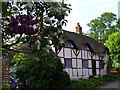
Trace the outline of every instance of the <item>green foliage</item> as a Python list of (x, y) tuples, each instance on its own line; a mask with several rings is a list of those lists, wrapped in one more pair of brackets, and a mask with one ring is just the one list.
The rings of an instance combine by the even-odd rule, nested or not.
[(103, 13), (100, 17), (96, 17), (98, 18), (92, 20), (87, 24), (90, 28), (90, 30), (87, 34), (91, 37), (100, 42), (104, 44), (107, 39), (108, 39), (109, 35), (117, 31), (118, 31), (119, 28), (118, 27), (119, 24), (118, 23), (117, 18), (115, 14), (110, 12), (111, 13), (108, 12)]
[(7, 90), (8, 86), (3, 83), (2, 84), (2, 89), (5, 89), (6, 88)]
[(99, 77), (95, 78), (97, 77), (92, 77), (88, 79), (84, 80), (85, 79), (78, 81), (72, 81), (71, 87), (70, 85), (69, 88), (83, 88), (83, 90), (86, 88), (95, 88), (105, 85), (107, 83), (109, 83), (115, 81), (120, 80), (120, 75), (113, 75), (109, 74), (104, 76)]
[(63, 70), (63, 66), (61, 62), (59, 57), (55, 54), (52, 52), (48, 52), (50, 53), (42, 54), (39, 56), (33, 56), (28, 59), (28, 62), (25, 62), (24, 65), (23, 65), (17, 69), (16, 74), (17, 78), (19, 78), (20, 82), (24, 84), (25, 85), (26, 85), (31, 88), (59, 88), (67, 86), (69, 83), (70, 85), (70, 80), (69, 75), (65, 72)]
[(14, 66), (18, 66), (18, 65), (28, 62), (26, 60), (29, 58), (23, 53), (16, 53), (16, 55), (14, 55), (13, 59), (10, 61), (13, 63), (15, 63)]
[(110, 55), (111, 61), (112, 59), (113, 64), (118, 63), (120, 64), (120, 32), (116, 32), (116, 33), (111, 34), (106, 42), (106, 45), (109, 49)]
[[(2, 17), (2, 35), (3, 41), (2, 45), (3, 51), (7, 51), (11, 49), (14, 50), (18, 49), (14, 47), (17, 45), (20, 46), (22, 44), (27, 42), (29, 45), (30, 46), (34, 45), (35, 43), (35, 42), (39, 41), (41, 44), (35, 46), (39, 47), (39, 49), (43, 50), (48, 44), (50, 47), (53, 46), (56, 48), (59, 48), (63, 43), (64, 36), (62, 30), (62, 26), (65, 25), (66, 25), (67, 21), (65, 18), (69, 14), (71, 10), (70, 5), (64, 3), (54, 2), (36, 2), (32, 1), (34, 2), (3, 2), (2, 5), (2, 12), (3, 10)], [(34, 18), (39, 18), (39, 23), (37, 25), (33, 25), (38, 29), (38, 33), (34, 35), (30, 35), (18, 34), (13, 33), (11, 27), (10, 29), (9, 25), (11, 21), (11, 16), (21, 15), (25, 15), (23, 14), (25, 13), (32, 16), (32, 20)], [(15, 40), (11, 40), (11, 38), (13, 39)]]

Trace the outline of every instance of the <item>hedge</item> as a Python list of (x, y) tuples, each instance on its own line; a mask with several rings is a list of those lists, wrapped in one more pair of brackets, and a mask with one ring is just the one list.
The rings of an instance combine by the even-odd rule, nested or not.
[(120, 80), (120, 75), (116, 74), (118, 75), (108, 74), (107, 75), (98, 77), (89, 77), (89, 79), (82, 79), (78, 81), (75, 81), (73, 80), (71, 85), (66, 88), (98, 88), (111, 82), (117, 81)]

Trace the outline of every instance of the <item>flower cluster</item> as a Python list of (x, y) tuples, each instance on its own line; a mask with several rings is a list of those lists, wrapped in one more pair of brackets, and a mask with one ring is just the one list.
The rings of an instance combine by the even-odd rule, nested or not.
[(54, 2), (50, 4), (52, 4), (52, 8), (51, 6), (50, 10), (53, 14), (54, 13), (56, 12), (62, 15), (68, 16), (67, 11), (66, 13), (67, 9), (68, 8), (63, 8), (60, 2)]
[(38, 32), (38, 28), (37, 30), (33, 25), (37, 24), (39, 21), (38, 19), (33, 19), (35, 20), (31, 19), (31, 16), (29, 15), (20, 15), (15, 17), (12, 16), (11, 19), (10, 26), (13, 32), (17, 34), (21, 34), (25, 33), (23, 34), (30, 35), (35, 34)]

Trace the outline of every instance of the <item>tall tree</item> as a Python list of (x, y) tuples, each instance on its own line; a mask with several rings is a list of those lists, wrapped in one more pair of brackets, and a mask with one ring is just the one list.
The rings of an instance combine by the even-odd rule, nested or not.
[[(69, 14), (71, 10), (70, 5), (64, 3), (56, 2), (33, 2), (35, 1), (29, 2), (13, 2), (9, 1), (11, 2), (2, 2), (2, 54), (10, 53), (7, 51), (21, 51), (19, 50), (20, 45), (26, 43), (31, 47), (33, 47), (33, 50), (31, 51), (36, 51), (36, 52), (32, 54), (38, 53), (37, 54), (40, 58), (41, 56), (46, 54), (51, 47), (59, 48), (59, 46), (63, 44), (64, 35), (63, 34), (62, 30), (62, 26), (67, 23), (67, 20), (64, 18)], [(0, 80), (0, 84), (1, 86), (1, 82)], [(38, 48), (35, 48), (36, 46)], [(42, 53), (42, 54), (40, 53), (41, 51)], [(34, 46), (35, 44), (35, 47)]]
[(45, 51), (48, 46), (50, 47), (53, 46), (56, 48), (58, 48), (63, 42), (63, 38), (64, 38), (62, 30), (62, 25), (66, 24), (67, 22), (67, 21), (64, 16), (68, 16), (68, 12), (69, 14), (71, 10), (70, 6), (64, 3), (54, 2), (49, 2), (51, 3), (45, 2), (3, 2), (2, 5), (2, 26), (3, 24), (2, 29), (2, 48), (3, 52), (10, 50), (14, 50), (19, 48), (15, 48), (21, 45), (19, 44), (26, 43), (26, 41), (29, 45), (30, 46), (36, 43), (39, 44), (38, 49)]
[(115, 14), (111, 12), (109, 13), (110, 12), (107, 12), (103, 13), (100, 17), (96, 17), (98, 18), (92, 20), (87, 24), (90, 28), (89, 32), (87, 34), (91, 37), (100, 42), (104, 44), (106, 40), (107, 40), (109, 35), (117, 31), (118, 31), (118, 27), (116, 26), (117, 24), (117, 18)]
[(108, 40), (106, 41), (106, 45), (109, 49), (110, 55), (110, 57), (112, 61), (112, 63), (119, 63), (120, 66), (120, 32), (116, 32), (110, 35), (109, 36)]

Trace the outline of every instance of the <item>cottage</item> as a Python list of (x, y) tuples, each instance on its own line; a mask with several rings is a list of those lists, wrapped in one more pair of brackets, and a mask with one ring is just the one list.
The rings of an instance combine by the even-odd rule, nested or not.
[(77, 33), (66, 31), (64, 31), (64, 32), (67, 37), (67, 38), (64, 42), (64, 47), (63, 47), (59, 50), (58, 55), (61, 59), (61, 61), (64, 65), (64, 70), (69, 74), (71, 79), (74, 79), (87, 78), (92, 75), (97, 76), (101, 76), (106, 74), (107, 72), (107, 63), (109, 59), (108, 52), (107, 46), (106, 48), (103, 44), (102, 44), (90, 37), (86, 36), (82, 34), (82, 27), (78, 24), (80, 23), (77, 23), (76, 32)]

